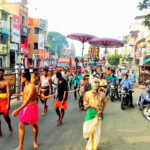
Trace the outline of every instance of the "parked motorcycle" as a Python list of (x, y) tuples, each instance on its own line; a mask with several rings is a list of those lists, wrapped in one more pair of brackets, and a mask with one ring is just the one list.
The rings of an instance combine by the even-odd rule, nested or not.
[(120, 99), (121, 97), (121, 109), (124, 110), (129, 107), (130, 102), (129, 104), (130, 100), (129, 97), (130, 99), (130, 92), (134, 92), (130, 89), (129, 91), (127, 88), (121, 88)]
[(142, 112), (145, 118), (150, 121), (150, 86), (148, 86), (146, 90), (146, 93), (140, 95), (139, 99), (137, 103), (139, 108)]

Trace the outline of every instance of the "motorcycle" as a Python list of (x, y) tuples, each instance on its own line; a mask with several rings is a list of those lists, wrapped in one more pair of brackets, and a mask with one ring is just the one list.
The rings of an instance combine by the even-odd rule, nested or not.
[(127, 88), (121, 88), (120, 99), (121, 97), (121, 109), (124, 110), (128, 107), (129, 107), (129, 104), (130, 100), (129, 102), (130, 92), (134, 92), (130, 89), (129, 91)]
[(150, 121), (150, 85), (147, 89), (146, 93), (140, 95), (139, 99), (137, 103), (137, 104), (139, 108), (142, 112), (145, 118)]
[(118, 95), (117, 91), (118, 93), (117, 88), (114, 84), (110, 84), (109, 88), (110, 90), (109, 94), (110, 98), (110, 99), (112, 102), (116, 100), (118, 100)]

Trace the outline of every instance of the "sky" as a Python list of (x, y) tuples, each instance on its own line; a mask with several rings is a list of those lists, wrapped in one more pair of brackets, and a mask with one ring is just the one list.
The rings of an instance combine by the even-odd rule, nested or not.
[[(129, 26), (132, 22), (133, 23), (135, 16), (140, 13), (139, 12), (137, 8), (138, 0), (28, 0), (29, 14), (32, 17), (40, 17), (48, 20), (48, 30), (51, 31), (56, 31), (61, 33), (66, 36), (67, 35), (71, 33), (86, 33), (101, 37), (119, 38), (129, 33)], [(78, 42), (74, 42), (75, 46), (78, 50), (77, 51), (77, 55), (81, 55), (81, 44)]]

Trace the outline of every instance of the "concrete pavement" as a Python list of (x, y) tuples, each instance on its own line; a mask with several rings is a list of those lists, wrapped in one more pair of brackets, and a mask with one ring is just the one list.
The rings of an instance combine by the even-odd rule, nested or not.
[[(113, 103), (109, 101), (106, 109), (104, 114), (104, 118), (102, 127), (102, 131), (101, 150), (149, 150), (150, 136), (150, 124), (142, 115), (140, 111), (136, 108), (123, 111), (120, 108), (120, 102), (115, 102)], [(47, 116), (43, 117), (41, 115), (41, 108), (42, 108), (40, 103), (40, 107), (39, 130), (40, 130), (38, 139), (39, 143), (39, 150), (83, 150), (85, 143), (82, 137), (82, 125), (84, 118), (85, 112), (79, 112), (77, 101), (73, 100), (73, 96), (69, 96), (69, 108), (66, 113), (64, 120), (64, 124), (58, 128), (56, 125), (57, 116), (56, 116), (53, 105), (55, 101), (52, 99), (48, 101), (49, 107)], [(18, 135), (17, 131), (18, 119), (12, 118), (12, 123), (14, 127), (14, 134), (10, 135), (6, 127), (6, 123), (2, 120), (2, 124), (3, 132), (4, 136), (0, 138), (0, 148), (2, 147), (3, 150), (13, 150), (17, 145), (18, 141), (17, 137)], [(32, 131), (31, 127), (27, 126), (26, 129), (25, 141), (24, 146), (25, 144), (24, 150), (32, 150)], [(138, 98), (139, 94), (144, 90), (141, 89), (136, 89), (134, 95), (134, 104)], [(15, 109), (19, 104), (12, 106), (12, 109)]]

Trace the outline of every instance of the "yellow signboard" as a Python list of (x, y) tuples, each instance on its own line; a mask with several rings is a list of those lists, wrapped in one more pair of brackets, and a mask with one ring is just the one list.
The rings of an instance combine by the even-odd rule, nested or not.
[(0, 45), (0, 53), (2, 54), (6, 54), (7, 52), (7, 45), (1, 44)]

